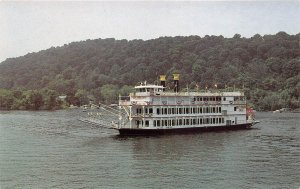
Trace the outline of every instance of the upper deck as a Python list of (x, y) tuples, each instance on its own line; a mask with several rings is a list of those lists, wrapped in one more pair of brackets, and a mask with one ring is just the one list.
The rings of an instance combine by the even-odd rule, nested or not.
[(244, 104), (245, 102), (244, 93), (239, 91), (231, 92), (214, 91), (214, 92), (209, 91), (201, 92), (167, 92), (163, 90), (166, 89), (162, 86), (154, 85), (141, 85), (135, 87), (136, 92), (132, 93), (127, 97), (120, 97), (119, 102), (121, 106), (132, 105), (184, 105), (207, 104), (220, 104), (222, 101), (222, 104)]
[(151, 85), (140, 85), (135, 87), (136, 92), (134, 93), (130, 93), (130, 95), (131, 97), (136, 96), (136, 97), (141, 96), (234, 96), (244, 96), (244, 93), (239, 91), (231, 92), (223, 92), (219, 91), (215, 92), (208, 91), (204, 92), (174, 92), (164, 91), (165, 87), (157, 85), (153, 85), (149, 84)]

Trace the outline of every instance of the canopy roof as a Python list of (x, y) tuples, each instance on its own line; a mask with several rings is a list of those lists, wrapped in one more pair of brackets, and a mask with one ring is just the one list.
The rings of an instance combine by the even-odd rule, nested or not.
[(161, 89), (165, 88), (162, 86), (150, 84), (146, 84), (148, 85), (141, 85), (133, 87), (136, 89), (147, 88), (152, 88), (155, 89), (153, 88), (157, 89)]

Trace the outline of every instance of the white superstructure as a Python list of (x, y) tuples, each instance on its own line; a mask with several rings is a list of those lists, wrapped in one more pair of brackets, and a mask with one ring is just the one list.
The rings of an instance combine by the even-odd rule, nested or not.
[(156, 85), (144, 84), (135, 87), (136, 92), (132, 93), (126, 97), (120, 97), (119, 102), (119, 107), (125, 110), (127, 116), (121, 116), (120, 121), (118, 125), (118, 129), (151, 129), (175, 129), (221, 127), (239, 125), (249, 125), (251, 120), (247, 120), (246, 102), (245, 97), (243, 92), (165, 92), (163, 86)]

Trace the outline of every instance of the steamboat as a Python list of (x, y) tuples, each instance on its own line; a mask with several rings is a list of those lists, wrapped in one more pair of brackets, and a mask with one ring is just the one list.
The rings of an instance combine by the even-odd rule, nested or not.
[(146, 82), (135, 87), (135, 92), (128, 95), (130, 96), (119, 96), (119, 121), (112, 123), (112, 128), (117, 129), (121, 135), (152, 135), (161, 134), (180, 133), (203, 132), (208, 131), (227, 130), (248, 129), (258, 122), (254, 120), (254, 115), (252, 109), (247, 109), (246, 99), (243, 92), (237, 91), (231, 92), (211, 91), (199, 92), (179, 92), (179, 74), (173, 74), (174, 88), (174, 92), (166, 91), (166, 75), (160, 75), (160, 85), (147, 84)]

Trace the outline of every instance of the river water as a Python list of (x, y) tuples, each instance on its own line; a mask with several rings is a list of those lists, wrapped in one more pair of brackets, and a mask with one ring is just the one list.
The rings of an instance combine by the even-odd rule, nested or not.
[(20, 111), (0, 112), (0, 188), (128, 188), (132, 189), (147, 188), (203, 188), (207, 189), (220, 188), (260, 188), (264, 189), (269, 188), (300, 188), (300, 114), (294, 113), (257, 113), (257, 118), (262, 122), (250, 130), (216, 132), (196, 134), (174, 135), (150, 137), (119, 137), (116, 131), (86, 124), (77, 120), (83, 113), (75, 110), (69, 111), (39, 112)]

